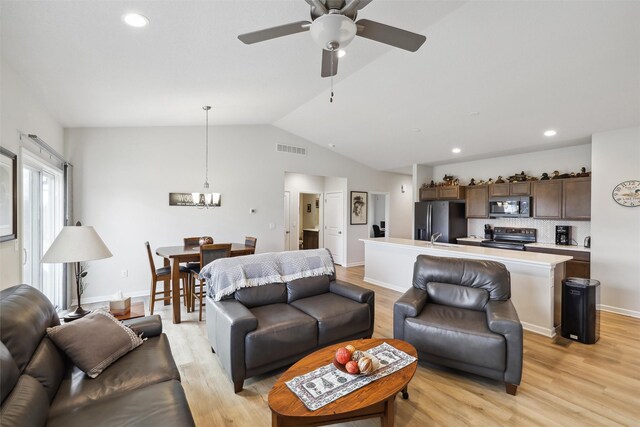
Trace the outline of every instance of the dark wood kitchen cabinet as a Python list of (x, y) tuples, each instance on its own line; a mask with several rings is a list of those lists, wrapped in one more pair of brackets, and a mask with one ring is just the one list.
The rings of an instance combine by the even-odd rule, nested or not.
[(530, 182), (514, 182), (510, 183), (505, 183), (493, 184), (489, 185), (489, 196), (492, 197), (519, 196), (528, 196), (530, 193)]
[(574, 178), (563, 180), (563, 218), (567, 219), (586, 220), (590, 219), (591, 203), (591, 177), (585, 177), (583, 178)]
[(533, 214), (534, 218), (547, 219), (590, 220), (591, 194), (591, 177), (584, 177), (582, 178), (573, 178), (532, 182), (533, 204)]
[(533, 215), (535, 218), (548, 219), (562, 219), (562, 201), (563, 185), (562, 180), (549, 180), (547, 181), (536, 181), (532, 182), (533, 203)]
[(443, 200), (460, 200), (465, 198), (465, 187), (461, 186), (440, 186), (442, 187), (420, 188), (420, 201)]
[(480, 185), (478, 186), (468, 186), (465, 191), (466, 195), (465, 214), (466, 218), (488, 218), (489, 214), (489, 207), (488, 203), (489, 193), (488, 185)]

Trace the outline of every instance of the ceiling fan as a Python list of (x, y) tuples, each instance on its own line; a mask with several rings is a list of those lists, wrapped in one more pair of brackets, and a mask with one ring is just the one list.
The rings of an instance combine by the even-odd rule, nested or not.
[(306, 31), (310, 31), (312, 37), (316, 43), (322, 47), (322, 60), (321, 77), (327, 77), (337, 75), (338, 59), (338, 50), (348, 45), (356, 35), (365, 38), (413, 52), (417, 51), (426, 40), (425, 36), (366, 19), (355, 21), (358, 11), (368, 5), (373, 0), (304, 0), (310, 5), (312, 22), (306, 21), (299, 21), (240, 35), (237, 38), (246, 44), (251, 44)]

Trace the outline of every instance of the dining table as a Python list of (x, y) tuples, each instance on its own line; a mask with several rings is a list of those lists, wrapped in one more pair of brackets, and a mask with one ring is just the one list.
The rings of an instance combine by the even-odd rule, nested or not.
[[(200, 246), (188, 246), (180, 245), (178, 246), (157, 247), (156, 254), (164, 259), (164, 267), (171, 265), (171, 280), (164, 280), (164, 289), (165, 295), (171, 290), (172, 318), (174, 324), (181, 323), (180, 284), (179, 285), (180, 275), (180, 264), (184, 262), (200, 262)], [(250, 255), (255, 253), (255, 247), (247, 245), (243, 243), (232, 243), (230, 255), (232, 257), (237, 256)], [(165, 305), (169, 304), (169, 300), (165, 300)]]

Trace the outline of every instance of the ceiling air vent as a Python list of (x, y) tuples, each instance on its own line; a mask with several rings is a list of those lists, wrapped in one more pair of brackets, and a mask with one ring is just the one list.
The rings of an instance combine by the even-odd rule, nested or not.
[(306, 148), (293, 146), (289, 145), (279, 144), (278, 143), (276, 148), (278, 152), (288, 153), (302, 155), (306, 155)]

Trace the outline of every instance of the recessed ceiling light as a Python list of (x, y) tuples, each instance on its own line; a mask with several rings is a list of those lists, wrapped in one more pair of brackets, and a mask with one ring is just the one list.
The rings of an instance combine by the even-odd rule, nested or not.
[(461, 149), (459, 148), (453, 148), (452, 151), (452, 153), (457, 154), (461, 152)]
[(338, 55), (337, 53), (338, 58), (341, 58), (345, 56), (346, 55), (346, 51), (342, 49), (338, 50)]
[(147, 26), (149, 23), (149, 19), (142, 15), (135, 13), (130, 13), (123, 15), (122, 20), (130, 26), (138, 28)]
[(554, 130), (551, 129), (544, 132), (544, 136), (549, 137), (555, 136), (558, 133)]

